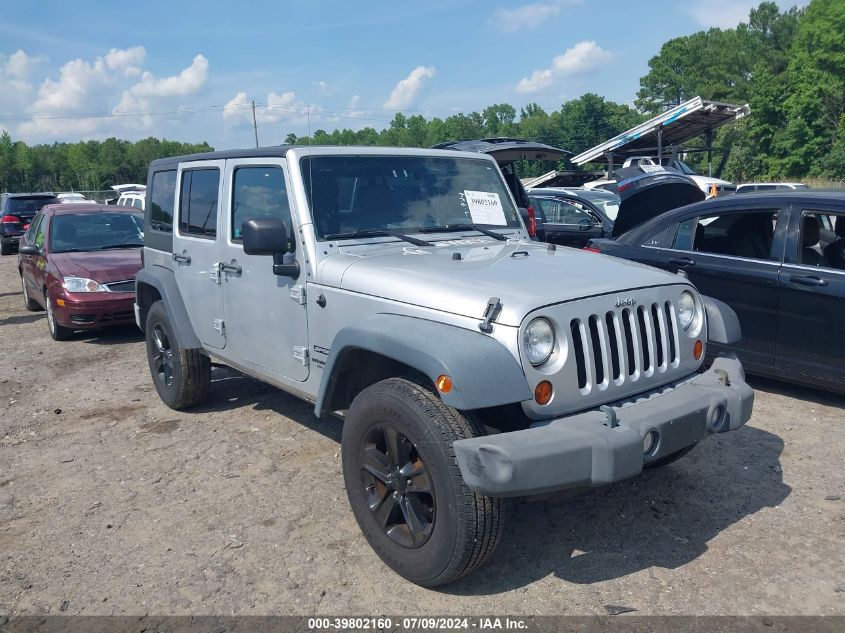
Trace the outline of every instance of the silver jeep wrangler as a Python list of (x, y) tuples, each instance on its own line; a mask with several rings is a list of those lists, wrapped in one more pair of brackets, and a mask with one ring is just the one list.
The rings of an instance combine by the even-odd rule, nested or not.
[(176, 410), (196, 405), (208, 396), (212, 361), (225, 364), (315, 403), (318, 417), (335, 412), (343, 417), (342, 452), (344, 479), (352, 511), (367, 540), (387, 565), (414, 583), (431, 586), (454, 581), (489, 559), (502, 533), (506, 498), (597, 486), (637, 475), (644, 468), (674, 461), (709, 434), (735, 430), (750, 419), (753, 397), (738, 361), (720, 357), (703, 371), (707, 340), (730, 344), (740, 337), (736, 317), (725, 305), (701, 296), (685, 278), (610, 257), (530, 241), (499, 168), (490, 156), (455, 151), (383, 148), (275, 147), (194, 155), (153, 161), (149, 170), (145, 217), (145, 266), (137, 277), (136, 321), (145, 334), (150, 371), (161, 400)]

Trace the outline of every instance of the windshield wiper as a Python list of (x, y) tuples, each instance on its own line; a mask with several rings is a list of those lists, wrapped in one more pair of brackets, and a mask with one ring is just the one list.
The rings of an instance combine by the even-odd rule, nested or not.
[(396, 231), (383, 229), (366, 229), (342, 233), (332, 234), (324, 236), (325, 239), (352, 239), (362, 237), (395, 237), (410, 243), (416, 246), (429, 246), (430, 244), (426, 241), (408, 236)]
[(99, 248), (98, 250), (120, 249), (129, 248), (138, 248), (143, 247), (143, 244), (131, 243), (124, 243), (122, 244), (116, 244), (104, 246)]
[(461, 231), (472, 230), (476, 231), (500, 241), (506, 241), (507, 237), (497, 232), (479, 226), (475, 224), (468, 224), (456, 224), (432, 227), (422, 227), (418, 230), (423, 233), (438, 232)]

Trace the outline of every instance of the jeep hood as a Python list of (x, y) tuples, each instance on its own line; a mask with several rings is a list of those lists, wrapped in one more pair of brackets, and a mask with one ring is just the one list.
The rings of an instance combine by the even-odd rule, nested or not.
[(677, 276), (646, 266), (612, 257), (564, 247), (551, 251), (546, 244), (510, 241), (505, 242), (483, 237), (434, 242), (430, 247), (414, 247), (394, 242), (369, 246), (363, 253), (360, 246), (322, 259), (317, 276), (319, 283), (346, 290), (469, 317), (481, 319), (489, 298), (499, 297), (503, 309), (495, 322), (516, 327), (529, 312), (542, 306), (643, 287), (669, 285), (681, 282)]
[(670, 210), (704, 200), (705, 194), (692, 178), (674, 169), (648, 165), (617, 169), (613, 174), (617, 183), (606, 188), (620, 196), (621, 201), (611, 236), (616, 237), (642, 223)]

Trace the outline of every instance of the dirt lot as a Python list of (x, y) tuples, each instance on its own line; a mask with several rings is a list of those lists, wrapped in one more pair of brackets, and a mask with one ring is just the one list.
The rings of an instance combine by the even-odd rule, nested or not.
[(339, 458), (340, 422), (316, 420), (308, 404), (231, 371), (215, 370), (211, 401), (200, 410), (179, 414), (162, 406), (149, 379), (141, 335), (132, 328), (79, 336), (64, 344), (50, 340), (43, 314), (24, 311), (14, 257), (2, 257), (0, 267), (0, 613), (131, 614), (606, 614), (605, 605), (626, 605), (644, 614), (845, 614), (845, 399), (758, 379), (755, 415), (741, 431), (709, 439), (682, 461), (632, 480), (567, 500), (519, 503), (492, 564), (457, 584), (435, 592), (410, 585), (385, 568), (363, 540), (346, 503)]

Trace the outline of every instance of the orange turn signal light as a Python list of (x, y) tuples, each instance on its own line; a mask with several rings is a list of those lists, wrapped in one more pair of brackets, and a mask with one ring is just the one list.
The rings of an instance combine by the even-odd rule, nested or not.
[(696, 340), (693, 351), (694, 353), (694, 357), (696, 360), (700, 360), (702, 356), (703, 352), (703, 344), (701, 340)]
[(535, 387), (534, 396), (537, 403), (541, 405), (545, 405), (549, 403), (553, 394), (553, 387), (549, 381), (542, 381)]
[(442, 373), (435, 381), (435, 385), (439, 392), (445, 394), (449, 393), (453, 387), (453, 383), (451, 377)]
[(65, 301), (62, 299), (56, 299), (56, 305), (60, 307), (64, 307), (65, 305)]

